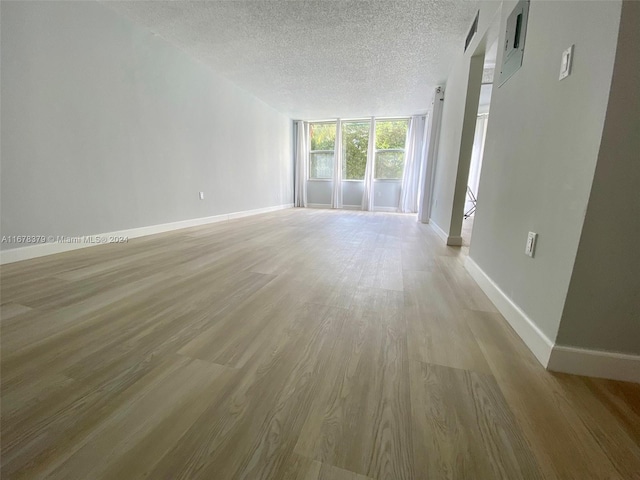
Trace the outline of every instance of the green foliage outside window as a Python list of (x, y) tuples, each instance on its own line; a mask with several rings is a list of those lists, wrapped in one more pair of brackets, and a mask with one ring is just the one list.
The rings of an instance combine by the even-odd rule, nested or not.
[(343, 125), (343, 178), (351, 180), (360, 180), (364, 179), (366, 167), (370, 122), (345, 122)]
[(402, 120), (396, 120), (376, 121), (376, 149), (379, 150), (400, 148), (398, 149), (404, 149), (405, 147), (406, 136), (408, 127), (408, 121), (404, 119)]
[(390, 120), (376, 122), (376, 150), (392, 150), (390, 151), (381, 151), (376, 154), (375, 171), (375, 179), (401, 179), (403, 173), (405, 158), (404, 151), (394, 151), (391, 149), (404, 149), (408, 126), (408, 120)]
[(310, 178), (315, 179), (331, 179), (333, 176), (334, 153), (335, 145), (336, 123), (317, 123), (315, 124), (310, 124), (310, 140), (311, 144), (310, 153)]
[(376, 153), (375, 172), (375, 179), (401, 179), (403, 174), (404, 162), (404, 152), (391, 150), (392, 151), (380, 151)]
[(336, 123), (320, 123), (318, 124), (310, 124), (311, 151), (318, 150), (334, 150), (335, 146)]
[[(408, 123), (408, 119), (400, 120), (384, 120), (376, 122), (376, 161), (374, 174), (376, 179), (402, 179), (405, 159), (404, 152)], [(344, 122), (342, 126), (343, 158), (343, 179), (352, 180), (363, 180), (366, 168), (370, 122)], [(316, 123), (310, 125), (310, 178), (330, 179), (333, 174), (333, 152), (335, 145), (336, 123)], [(316, 151), (328, 151), (322, 152), (312, 153)], [(393, 151), (398, 148), (402, 151)]]

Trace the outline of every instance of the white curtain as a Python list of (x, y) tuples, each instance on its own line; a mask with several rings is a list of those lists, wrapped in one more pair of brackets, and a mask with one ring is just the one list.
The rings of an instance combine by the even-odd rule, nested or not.
[(376, 150), (375, 145), (376, 141), (375, 134), (375, 118), (371, 117), (368, 146), (367, 158), (364, 181), (364, 189), (362, 201), (362, 210), (369, 211), (374, 211), (374, 183), (375, 161), (375, 152)]
[(405, 164), (401, 186), (399, 206), (400, 213), (416, 213), (418, 210), (418, 196), (420, 184), (420, 175), (423, 167), (424, 149), (423, 150), (425, 127), (425, 116), (415, 116), (410, 119), (405, 146)]
[[(481, 169), (487, 128), (488, 118), (488, 114), (482, 114), (477, 117), (473, 148), (472, 153), (468, 181), (468, 186), (472, 193), (477, 197)], [(472, 202), (467, 195), (465, 208), (465, 212), (469, 210), (472, 206)]]
[(418, 203), (418, 219), (423, 223), (428, 223), (431, 211), (431, 199), (433, 188), (433, 180), (438, 152), (438, 148), (444, 98), (444, 91), (443, 87), (437, 87), (435, 91), (431, 110), (428, 116), (427, 139), (425, 143), (426, 153), (426, 157), (423, 171), (421, 175), (420, 200)]
[(307, 191), (306, 187), (308, 174), (309, 154), (308, 148), (309, 132), (309, 128), (307, 123), (302, 121), (295, 121), (295, 128), (296, 142), (294, 163), (295, 165), (294, 195), (294, 207), (307, 207)]
[(332, 194), (331, 207), (337, 209), (342, 208), (342, 132), (342, 122), (339, 118), (336, 122), (336, 129), (334, 153), (333, 185), (333, 190)]

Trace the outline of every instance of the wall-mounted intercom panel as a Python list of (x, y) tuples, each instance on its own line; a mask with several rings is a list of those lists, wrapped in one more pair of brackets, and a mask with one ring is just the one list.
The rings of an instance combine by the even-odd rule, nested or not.
[(529, 0), (521, 0), (516, 6), (507, 19), (504, 40), (499, 86), (503, 84), (521, 67), (523, 58), (529, 7)]

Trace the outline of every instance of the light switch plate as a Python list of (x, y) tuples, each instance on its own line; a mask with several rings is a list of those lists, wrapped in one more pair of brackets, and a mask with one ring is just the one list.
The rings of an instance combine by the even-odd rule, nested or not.
[(563, 80), (565, 78), (570, 75), (571, 71), (572, 62), (574, 45), (572, 45), (562, 53), (561, 66), (559, 80)]
[(199, 192), (199, 199), (202, 200), (204, 199), (204, 192)]
[(533, 232), (529, 232), (528, 234), (527, 241), (525, 249), (525, 254), (529, 256), (529, 257), (533, 257), (534, 255), (537, 238), (537, 233)]

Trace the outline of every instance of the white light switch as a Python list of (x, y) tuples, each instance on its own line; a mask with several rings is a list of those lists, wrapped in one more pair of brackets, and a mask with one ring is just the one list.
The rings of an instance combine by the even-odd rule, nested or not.
[(199, 192), (199, 196), (200, 200), (203, 200), (204, 198), (204, 192), (200, 191), (202, 192)]
[(572, 45), (562, 53), (561, 66), (559, 80), (563, 79), (570, 75), (573, 55), (573, 51), (574, 45)]
[(537, 240), (537, 233), (531, 232), (528, 233), (527, 241), (525, 249), (525, 254), (531, 257), (535, 256), (534, 255), (536, 242)]

